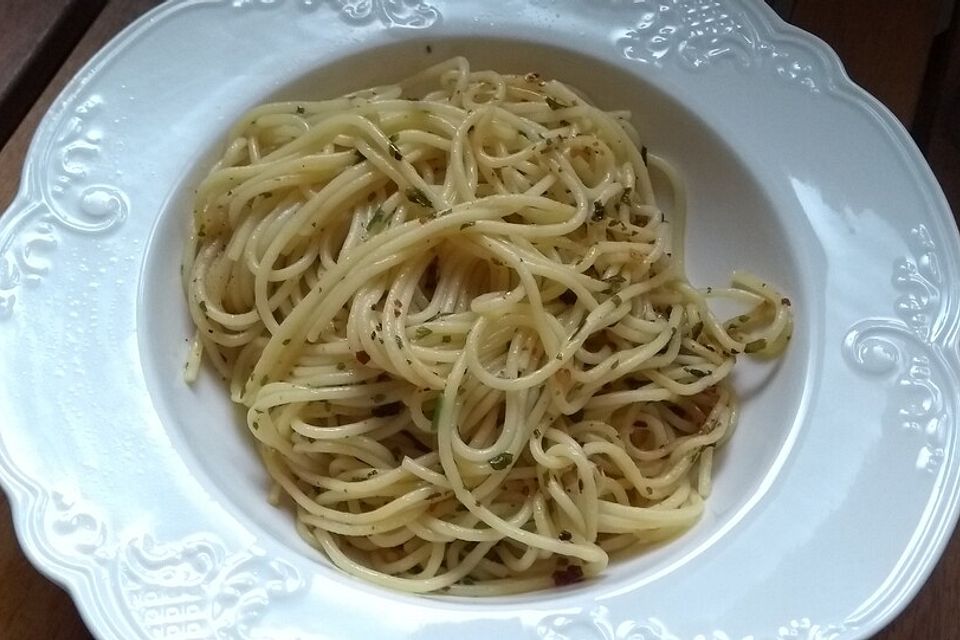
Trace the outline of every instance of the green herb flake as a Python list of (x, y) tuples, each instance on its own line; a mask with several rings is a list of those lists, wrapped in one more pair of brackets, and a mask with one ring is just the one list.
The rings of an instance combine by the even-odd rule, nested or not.
[(198, 305), (200, 309), (203, 313), (207, 313), (207, 304), (205, 301), (201, 300)]
[(305, 114), (305, 110), (304, 106), (300, 105), (299, 104), (296, 108), (296, 114), (301, 115)]
[(403, 343), (402, 339), (399, 335), (395, 335), (394, 337), (394, 341), (396, 345), (399, 349), (403, 349)]
[(561, 530), (558, 537), (560, 541), (564, 541), (564, 542), (572, 540), (572, 533), (566, 530)]
[(412, 188), (405, 192), (407, 199), (414, 203), (424, 207), (428, 207), (431, 206), (431, 202), (427, 196), (419, 189)]
[(365, 228), (368, 233), (377, 233), (385, 227), (386, 223), (385, 213), (381, 207), (378, 207), (367, 223)]
[(429, 336), (433, 333), (432, 330), (426, 327), (418, 327), (415, 332), (415, 336), (417, 339), (421, 339), (425, 338)]
[(547, 96), (545, 99), (546, 103), (550, 108), (552, 110), (558, 110), (563, 109), (571, 107), (556, 99), (551, 96)]
[(287, 338), (282, 341), (282, 345), (284, 346), (288, 346), (292, 341), (291, 339)]
[(441, 338), (441, 342), (444, 344), (449, 344), (451, 341), (451, 336), (447, 335), (445, 335)]
[(338, 362), (336, 365), (336, 369), (340, 371), (342, 371), (346, 370), (346, 363), (344, 362)]
[(686, 371), (692, 375), (697, 378), (702, 378), (710, 375), (710, 372), (699, 369), (693, 368), (686, 368)]
[(472, 221), (461, 224), (461, 225), (459, 229), (462, 231), (469, 228), (474, 226), (476, 223), (475, 221)]
[(495, 470), (500, 471), (509, 467), (513, 460), (513, 455), (509, 452), (505, 452), (495, 456), (488, 461), (488, 464)]
[(766, 339), (759, 339), (749, 343), (745, 345), (744, 352), (750, 354), (759, 352), (767, 348), (767, 343)]
[(438, 430), (440, 418), (443, 406), (443, 396), (439, 396), (437, 400), (431, 420), (431, 428), (433, 432)]

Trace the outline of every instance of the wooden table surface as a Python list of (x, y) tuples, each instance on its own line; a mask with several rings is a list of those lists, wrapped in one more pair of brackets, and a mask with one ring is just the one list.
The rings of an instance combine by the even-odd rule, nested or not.
[[(927, 126), (926, 152), (956, 211), (960, 210), (960, 155), (947, 127), (956, 126), (940, 116), (943, 105), (957, 102), (956, 80), (960, 80), (960, 51), (955, 43), (934, 53), (945, 58), (929, 68), (936, 68), (948, 84), (925, 102), (920, 87), (928, 78), (929, 33), (933, 23), (932, 1), (906, 2), (899, 0), (876, 0), (870, 3), (871, 23), (864, 27), (864, 3), (853, 0), (795, 0), (790, 19), (822, 36), (838, 50), (852, 76), (878, 96), (908, 125), (924, 116)], [(157, 0), (0, 0), (0, 212), (7, 206), (18, 186), (23, 157), (37, 124), (62, 87), (89, 58), (127, 24), (160, 2)], [(29, 639), (80, 640), (91, 638), (69, 597), (57, 586), (45, 579), (28, 563), (17, 545), (6, 500), (0, 497), (0, 639)], [(877, 637), (889, 639), (957, 640), (960, 636), (960, 534), (956, 534), (926, 585), (908, 609)], [(894, 58), (876, 35), (884, 29), (908, 40), (894, 50), (910, 54)], [(877, 3), (890, 8), (888, 22), (877, 26)]]

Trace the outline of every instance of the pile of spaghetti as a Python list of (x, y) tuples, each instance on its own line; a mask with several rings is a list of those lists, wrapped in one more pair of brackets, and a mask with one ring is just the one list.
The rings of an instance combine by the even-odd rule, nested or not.
[[(197, 190), (191, 237), (185, 250), (184, 283), (197, 333), (187, 372), (192, 379), (204, 357), (228, 380), (232, 399), (247, 408), (247, 423), (274, 484), (271, 499), (295, 505), (297, 530), (344, 571), (399, 590), (483, 595), (512, 593), (574, 582), (604, 570), (612, 553), (669, 538), (690, 527), (704, 510), (715, 449), (730, 436), (738, 409), (727, 379), (739, 354), (778, 355), (791, 332), (790, 301), (750, 274), (734, 273), (730, 289), (698, 290), (685, 279), (680, 238), (684, 197), (672, 167), (641, 146), (625, 112), (603, 112), (560, 81), (472, 70), (458, 57), (402, 82), (323, 101), (274, 103), (255, 108), (240, 121), (223, 156)], [(745, 311), (733, 319), (719, 320), (706, 305), (710, 296), (734, 298)], [(673, 209), (666, 217), (655, 201), (653, 183), (670, 184)]]

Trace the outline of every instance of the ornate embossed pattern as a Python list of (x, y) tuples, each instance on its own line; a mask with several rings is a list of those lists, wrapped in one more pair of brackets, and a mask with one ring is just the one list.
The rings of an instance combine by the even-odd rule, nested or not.
[(883, 418), (885, 425), (910, 430), (922, 435), (923, 444), (915, 459), (917, 468), (933, 473), (940, 469), (945, 453), (952, 399), (945, 397), (941, 389), (945, 364), (936, 347), (938, 334), (937, 322), (944, 306), (943, 278), (936, 247), (926, 226), (920, 224), (909, 232), (910, 256), (899, 259), (894, 265), (893, 284), (902, 293), (895, 302), (896, 319), (866, 319), (850, 329), (844, 341), (844, 355), (855, 368), (869, 375), (893, 375), (895, 379)]
[(823, 72), (821, 63), (811, 51), (792, 42), (784, 41), (777, 42), (768, 32), (762, 36), (757, 22), (745, 11), (736, 11), (734, 3), (711, 0), (636, 0), (631, 9), (638, 17), (633, 26), (627, 29), (617, 41), (624, 56), (639, 62), (657, 63), (674, 57), (688, 69), (701, 69), (726, 59), (742, 67), (762, 66), (770, 69), (780, 77), (814, 92), (822, 90), (820, 84), (830, 75)]
[(680, 640), (668, 630), (664, 624), (654, 619), (643, 622), (629, 620), (616, 625), (610, 619), (609, 610), (603, 606), (599, 606), (594, 609), (576, 616), (556, 615), (545, 618), (536, 628), (539, 640)]
[(894, 264), (894, 284), (904, 293), (896, 300), (896, 310), (898, 315), (921, 341), (928, 341), (931, 336), (933, 318), (940, 309), (941, 298), (942, 276), (934, 242), (927, 228), (922, 224), (911, 230), (908, 241), (914, 258), (902, 258)]
[[(539, 640), (683, 640), (668, 629), (664, 623), (654, 618), (641, 622), (631, 620), (616, 624), (610, 620), (609, 610), (602, 605), (592, 610), (573, 616), (557, 615), (544, 618), (536, 628)], [(780, 627), (775, 634), (759, 636), (753, 635), (738, 638), (719, 630), (694, 635), (690, 640), (835, 640), (841, 633), (851, 630), (845, 625), (815, 625), (807, 618), (800, 618)]]
[(12, 315), (18, 294), (23, 286), (37, 284), (52, 267), (50, 252), (59, 245), (58, 227), (81, 233), (103, 233), (122, 222), (126, 217), (129, 207), (129, 199), (123, 191), (101, 179), (105, 172), (103, 158), (104, 133), (100, 123), (103, 117), (104, 98), (94, 95), (79, 103), (64, 121), (41, 165), (49, 168), (50, 179), (44, 180), (39, 188), (44, 198), (32, 202), (20, 211), (14, 207), (8, 214), (12, 221), (0, 228), (0, 321)]
[(59, 224), (74, 231), (86, 233), (104, 232), (125, 220), (129, 208), (129, 199), (121, 189), (109, 183), (115, 176), (110, 174), (110, 164), (105, 156), (106, 133), (104, 127), (106, 101), (103, 96), (94, 94), (81, 101), (59, 129), (52, 148), (46, 158), (50, 178), (43, 181), (41, 189), (51, 212)]
[(848, 625), (841, 624), (823, 625), (815, 624), (808, 618), (800, 618), (802, 619), (793, 620), (786, 625), (779, 628), (776, 638), (778, 640), (833, 640), (838, 637), (843, 633), (852, 630)]
[(249, 639), (259, 620), (273, 600), (300, 592), (306, 586), (298, 571), (287, 562), (267, 558), (256, 549), (229, 553), (223, 542), (211, 534), (196, 534), (171, 543), (157, 543), (149, 536), (142, 536), (119, 543), (113, 542), (102, 520), (90, 506), (61, 492), (53, 492), (52, 510), (44, 516), (53, 535), (52, 546), (66, 558), (92, 557), (115, 585), (123, 605), (119, 609), (125, 611), (134, 627), (143, 631), (144, 637), (178, 640), (196, 640), (210, 638)]
[(7, 214), (15, 217), (12, 223), (0, 229), (0, 320), (7, 319), (12, 315), (20, 289), (25, 285), (36, 285), (49, 270), (51, 265), (47, 253), (57, 246), (58, 241), (54, 225), (54, 217), (43, 205), (33, 205), (18, 215), (13, 212)]
[[(423, 29), (433, 26), (440, 18), (440, 13), (434, 5), (420, 0), (299, 0), (300, 7), (309, 10), (327, 4), (333, 5), (344, 20), (351, 23), (361, 24), (378, 19), (384, 26), (413, 29)], [(240, 7), (252, 5), (269, 6), (279, 4), (283, 0), (233, 0), (233, 6)]]
[(207, 535), (198, 535), (170, 544), (161, 545), (146, 537), (132, 542), (125, 549), (118, 563), (119, 579), (124, 599), (130, 612), (151, 637), (180, 640), (199, 638), (249, 638), (251, 630), (274, 598), (296, 593), (304, 586), (296, 569), (284, 562), (265, 558), (262, 554), (246, 552), (227, 555), (222, 544)]

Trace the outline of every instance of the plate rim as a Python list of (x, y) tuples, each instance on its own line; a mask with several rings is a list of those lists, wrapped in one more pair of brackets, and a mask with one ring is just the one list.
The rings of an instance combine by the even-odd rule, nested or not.
[[(738, 5), (771, 34), (811, 51), (823, 64), (825, 72), (838, 93), (879, 123), (899, 148), (915, 182), (921, 185), (933, 221), (938, 224), (937, 238), (950, 240), (949, 254), (955, 259), (959, 254), (956, 228), (950, 229), (950, 209), (940, 186), (904, 127), (885, 106), (850, 79), (835, 52), (820, 39), (784, 21), (763, 3), (751, 4), (742, 0), (727, 0), (728, 4)], [(0, 440), (0, 480), (10, 503), (15, 531), (21, 547), (34, 566), (42, 573), (69, 591), (86, 623), (95, 633), (102, 629), (120, 638), (126, 631), (114, 625), (97, 593), (92, 574), (76, 570), (44, 548), (43, 533), (30, 526), (37, 519), (26, 515), (44, 509), (50, 497), (9, 458)], [(11, 218), (44, 202), (43, 191), (37, 184), (36, 166), (47, 137), (55, 132), (57, 124), (88, 82), (105, 66), (156, 23), (186, 7), (202, 4), (221, 5), (232, 4), (227, 0), (172, 0), (148, 11), (120, 32), (82, 67), (60, 93), (37, 127), (28, 149), (18, 192), (0, 222), (0, 232), (11, 226)], [(889, 607), (882, 615), (873, 617), (856, 632), (874, 633), (902, 612), (921, 588), (941, 556), (960, 517), (960, 498), (955, 480), (953, 493), (941, 498), (941, 511), (947, 515), (939, 520), (937, 530), (921, 569), (905, 588), (895, 607)], [(949, 325), (940, 329), (941, 343), (932, 345), (946, 364), (955, 390), (960, 361), (955, 346), (960, 318), (956, 312), (954, 295), (952, 310), (944, 308), (942, 317), (951, 316)]]

